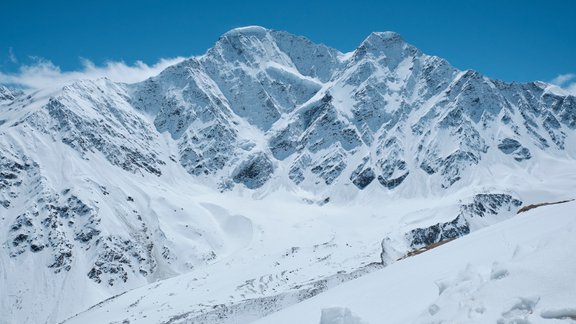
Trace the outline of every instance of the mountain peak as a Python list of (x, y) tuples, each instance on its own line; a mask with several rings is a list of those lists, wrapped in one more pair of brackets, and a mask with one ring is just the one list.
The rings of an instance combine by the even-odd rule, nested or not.
[(361, 43), (360, 47), (365, 46), (371, 46), (377, 48), (387, 47), (395, 45), (405, 45), (406, 43), (399, 33), (389, 31), (383, 32), (373, 32)]
[(392, 42), (404, 42), (404, 41), (400, 34), (392, 31), (386, 31), (382, 32), (373, 32), (366, 38), (368, 39), (373, 38), (377, 38), (385, 41)]
[(412, 55), (417, 55), (421, 52), (417, 48), (405, 42), (405, 40), (398, 33), (390, 31), (384, 32), (372, 32), (360, 45), (356, 50), (355, 57), (360, 58), (368, 55), (376, 57), (385, 57), (393, 60)]
[(207, 55), (209, 57), (229, 62), (236, 62), (241, 61), (247, 64), (255, 66), (262, 62), (270, 60), (275, 61), (282, 60), (279, 54), (274, 41), (270, 35), (270, 30), (257, 26), (248, 26), (233, 29), (225, 33), (219, 38), (214, 47), (208, 50)]

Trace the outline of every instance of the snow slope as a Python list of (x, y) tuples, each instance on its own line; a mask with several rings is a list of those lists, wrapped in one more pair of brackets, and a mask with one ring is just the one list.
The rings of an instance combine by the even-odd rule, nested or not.
[[(325, 293), (271, 315), (253, 323), (319, 323), (324, 324), (397, 323), (567, 323), (576, 321), (576, 263), (572, 257), (576, 244), (576, 203), (572, 202), (566, 204), (537, 208), (422, 254), (403, 260), (383, 269), (337, 287)], [(355, 315), (356, 319), (346, 313), (345, 308)]]

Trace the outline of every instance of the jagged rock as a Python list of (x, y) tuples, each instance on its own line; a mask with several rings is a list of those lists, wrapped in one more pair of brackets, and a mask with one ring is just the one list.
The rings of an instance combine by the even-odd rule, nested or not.
[(393, 189), (395, 188), (403, 182), (409, 174), (409, 172), (407, 172), (402, 175), (396, 178), (390, 179), (386, 179), (382, 176), (378, 176), (378, 181), (384, 186), (389, 189)]
[(496, 215), (505, 211), (509, 213), (522, 205), (522, 201), (508, 194), (476, 194), (473, 199), (473, 203), (462, 205), (460, 214), (469, 219), (475, 217), (484, 217), (492, 215)]
[(443, 223), (438, 223), (426, 228), (418, 228), (413, 230), (406, 234), (406, 238), (410, 241), (410, 246), (413, 248), (420, 248), (435, 243), (460, 237), (470, 233), (470, 229), (466, 220), (463, 217), (459, 216), (452, 221)]
[[(439, 243), (446, 242), (461, 237), (490, 223), (498, 221), (496, 217), (501, 218), (505, 216), (515, 215), (517, 208), (523, 203), (509, 194), (491, 193), (493, 194), (478, 194), (473, 196), (471, 203), (461, 205), (459, 214), (455, 218), (450, 221), (436, 223), (426, 227), (415, 228), (403, 234), (403, 238), (408, 244), (408, 251), (400, 247), (392, 241), (390, 237), (385, 237), (382, 241), (381, 259), (383, 265), (388, 265), (407, 256), (414, 255), (424, 250), (435, 246)], [(478, 218), (485, 219), (479, 223)]]
[(321, 162), (312, 167), (311, 172), (316, 175), (320, 178), (324, 180), (325, 184), (328, 185), (332, 184), (340, 175), (346, 166), (346, 164), (344, 161), (346, 155), (342, 152), (335, 152), (334, 154), (326, 155), (320, 158)]
[(518, 161), (528, 160), (532, 157), (528, 148), (524, 147), (517, 141), (513, 139), (509, 138), (505, 138), (498, 144), (498, 148), (504, 153), (514, 156), (514, 159)]
[(523, 146), (517, 141), (513, 139), (508, 138), (504, 138), (498, 145), (499, 149), (506, 154), (510, 154)]
[(130, 240), (124, 240), (115, 236), (110, 236), (101, 239), (97, 246), (99, 253), (97, 259), (87, 275), (91, 279), (97, 283), (104, 282), (112, 287), (117, 281), (126, 282), (130, 276), (136, 273), (146, 276), (154, 272), (157, 265), (156, 261), (152, 255), (153, 243), (149, 242), (144, 246)]
[(267, 180), (269, 180), (274, 170), (274, 166), (268, 157), (264, 153), (259, 153), (251, 156), (240, 164), (233, 173), (232, 178), (235, 182), (244, 184), (247, 188), (254, 189), (261, 187)]
[(376, 177), (375, 173), (372, 169), (368, 167), (369, 168), (362, 169), (363, 165), (360, 165), (354, 172), (350, 177), (350, 180), (352, 180), (353, 184), (357, 186), (359, 189), (363, 189), (369, 185)]

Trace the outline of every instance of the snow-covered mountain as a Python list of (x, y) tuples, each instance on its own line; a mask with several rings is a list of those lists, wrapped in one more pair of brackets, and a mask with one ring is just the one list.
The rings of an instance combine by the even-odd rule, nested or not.
[(576, 99), (542, 82), (519, 84), (492, 80), (474, 71), (460, 71), (441, 58), (426, 55), (393, 32), (373, 33), (354, 51), (346, 54), (288, 33), (247, 26), (227, 32), (202, 56), (189, 58), (138, 84), (121, 84), (106, 79), (79, 80), (58, 90), (19, 91), (0, 86), (0, 323), (146, 322), (153, 323), (220, 323), (249, 322), (316, 295), (335, 286), (391, 264), (418, 250), (441, 244), (514, 216), (523, 204), (572, 200), (576, 168)]

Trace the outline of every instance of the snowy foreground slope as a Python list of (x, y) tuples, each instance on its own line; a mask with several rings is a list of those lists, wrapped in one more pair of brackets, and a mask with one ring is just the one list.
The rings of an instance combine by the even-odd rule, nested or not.
[[(300, 244), (295, 248), (284, 250), (284, 255), (274, 258), (274, 252), (283, 245), (276, 243), (266, 247), (267, 254), (244, 256), (211, 266), (204, 272), (194, 272), (134, 290), (100, 304), (72, 318), (64, 323), (106, 323), (110, 322), (151, 323), (251, 323), (312, 323), (335, 324), (382, 323), (437, 323), (443, 320), (449, 323), (495, 323), (498, 318), (504, 323), (516, 323), (527, 318), (531, 323), (550, 322), (543, 319), (568, 319), (575, 316), (574, 301), (576, 297), (576, 265), (572, 256), (576, 243), (574, 233), (576, 229), (575, 202), (562, 205), (547, 206), (532, 210), (429, 251), (397, 262), (384, 268), (375, 266), (362, 277), (337, 285), (341, 281), (334, 279), (334, 274), (343, 274), (349, 265), (360, 265), (362, 260), (370, 260), (370, 247), (362, 244), (378, 234), (378, 230), (368, 230), (384, 220), (374, 215), (361, 220), (367, 224), (355, 228), (348, 215), (331, 215), (329, 222), (341, 225), (339, 236), (319, 230), (318, 219), (297, 222), (296, 228), (284, 230), (288, 236), (301, 234), (299, 238), (276, 237), (287, 244)], [(292, 287), (281, 294), (282, 281), (297, 280), (306, 274), (325, 279), (312, 282), (306, 289)], [(324, 260), (314, 259), (310, 247), (315, 238), (305, 238), (314, 228), (318, 241), (327, 240), (322, 246), (313, 246), (325, 254)], [(364, 321), (326, 320), (334, 315), (345, 314), (347, 308)], [(276, 290), (268, 298), (262, 297), (265, 289)], [(261, 276), (253, 276), (267, 267), (271, 273)], [(336, 227), (322, 218), (322, 223), (332, 230)], [(287, 307), (258, 321), (260, 316)], [(227, 304), (217, 304), (213, 300), (225, 300)], [(243, 293), (248, 300), (237, 297), (239, 292)], [(314, 289), (324, 292), (305, 300), (314, 295)], [(326, 312), (324, 321), (320, 320), (322, 312)], [(347, 236), (351, 239), (346, 242), (340, 241)], [(297, 267), (307, 263), (305, 270)], [(203, 305), (206, 312), (199, 312)], [(298, 291), (310, 294), (306, 296)]]
[(403, 260), (381, 270), (335, 288), (324, 294), (315, 297), (255, 322), (259, 324), (270, 323), (278, 324), (287, 323), (356, 324), (367, 323), (576, 323), (576, 265), (573, 255), (576, 245), (576, 203), (571, 202), (567, 204), (543, 207), (523, 213), (513, 218), (419, 255)]
[[(107, 79), (79, 80), (62, 88), (19, 91), (0, 86), (0, 323), (249, 323), (317, 296), (332, 296), (335, 287), (372, 273), (373, 279), (408, 263), (425, 272), (429, 271), (411, 260), (425, 259), (503, 221), (520, 219), (515, 213), (525, 205), (573, 199), (576, 180), (576, 98), (542, 82), (519, 84), (492, 80), (473, 71), (459, 71), (440, 58), (424, 54), (393, 32), (373, 33), (355, 50), (347, 54), (284, 32), (254, 26), (228, 31), (202, 56), (189, 58), (142, 82), (133, 84), (116, 83)], [(429, 252), (397, 262), (410, 253), (456, 239)], [(438, 299), (439, 315), (449, 311), (450, 300)], [(569, 204), (544, 209), (567, 211)], [(351, 303), (351, 311), (369, 317)], [(320, 308), (309, 319), (319, 321)], [(557, 262), (559, 272), (569, 266)]]

